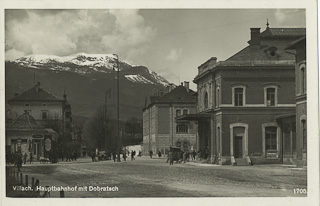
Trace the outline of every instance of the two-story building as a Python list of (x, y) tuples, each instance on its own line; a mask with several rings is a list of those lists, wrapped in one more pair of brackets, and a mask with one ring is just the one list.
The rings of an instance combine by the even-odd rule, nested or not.
[(180, 116), (184, 114), (196, 113), (196, 93), (189, 88), (189, 82), (184, 82), (184, 86), (182, 85), (175, 87), (172, 84), (167, 87), (167, 93), (159, 92), (154, 96), (150, 96), (146, 98), (145, 108), (143, 110), (143, 154), (147, 156), (151, 150), (154, 154), (160, 152), (165, 155), (168, 154), (170, 146), (177, 146), (182, 148), (182, 150), (187, 151), (195, 150), (197, 146), (197, 133), (195, 124), (184, 120), (176, 121), (176, 117)]
[[(15, 126), (18, 120), (24, 119), (32, 121), (36, 127), (26, 128), (35, 134), (27, 136), (29, 140), (35, 143), (31, 145), (31, 150), (34, 154), (33, 155), (38, 157), (43, 154), (45, 137), (44, 132), (40, 134), (38, 130), (33, 131), (34, 128), (42, 128), (41, 130), (45, 129), (47, 132), (51, 129), (57, 133), (59, 137), (59, 142), (61, 143), (65, 141), (71, 140), (71, 126), (72, 120), (71, 107), (66, 98), (64, 93), (63, 99), (59, 99), (42, 88), (41, 89), (39, 81), (34, 87), (12, 98), (7, 101), (8, 105), (6, 109), (6, 130), (10, 132), (10, 138), (6, 140), (7, 148), (11, 148), (11, 152), (15, 152), (18, 148), (12, 145), (21, 138), (15, 139), (12, 137), (19, 136), (15, 134), (23, 132), (18, 130), (20, 128)], [(25, 131), (25, 128), (21, 129)]]
[(216, 58), (212, 58), (198, 67), (198, 73), (193, 82), (197, 84), (198, 94), (198, 113), (177, 118), (179, 120), (187, 120), (198, 121), (199, 139), (200, 144), (199, 151), (205, 151), (208, 147), (209, 153), (209, 161), (213, 163), (238, 165), (256, 163), (281, 163), (283, 155), (283, 143), (281, 137), (281, 129), (276, 120), (278, 116), (288, 114), (295, 113), (295, 59), (294, 55), (287, 53), (285, 49), (289, 43), (305, 35), (305, 28), (271, 28), (267, 26), (266, 30), (260, 33), (260, 28), (251, 28), (251, 39), (248, 41), (249, 45), (226, 60), (218, 62)]

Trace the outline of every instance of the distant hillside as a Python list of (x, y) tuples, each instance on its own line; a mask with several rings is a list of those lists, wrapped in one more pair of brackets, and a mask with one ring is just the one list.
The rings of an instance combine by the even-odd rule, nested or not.
[[(108, 107), (111, 113), (115, 111), (116, 79), (116, 59), (111, 55), (93, 55), (81, 53), (75, 55), (64, 57), (41, 55), (34, 55), (20, 58), (15, 61), (7, 61), (5, 65), (6, 77), (6, 100), (13, 98), (15, 93), (21, 93), (34, 86), (34, 80), (41, 83), (41, 87), (50, 92), (59, 98), (62, 98), (64, 89), (67, 95), (67, 98), (72, 107), (73, 114), (76, 116), (90, 117), (94, 114), (97, 108), (105, 104), (105, 91), (111, 91), (111, 95), (107, 99)], [(151, 95), (154, 90), (164, 89), (164, 86), (169, 82), (154, 72), (143, 66), (133, 66), (120, 60), (120, 119), (125, 120), (131, 117), (142, 118), (142, 110), (146, 95)]]

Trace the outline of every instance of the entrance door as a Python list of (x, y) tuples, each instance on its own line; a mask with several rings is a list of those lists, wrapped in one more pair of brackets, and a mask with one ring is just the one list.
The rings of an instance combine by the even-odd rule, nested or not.
[(35, 142), (34, 145), (34, 152), (33, 152), (36, 159), (37, 160), (41, 159), (40, 158), (40, 143), (39, 142)]
[(242, 136), (235, 136), (234, 149), (234, 154), (235, 158), (242, 158), (243, 155), (242, 150)]

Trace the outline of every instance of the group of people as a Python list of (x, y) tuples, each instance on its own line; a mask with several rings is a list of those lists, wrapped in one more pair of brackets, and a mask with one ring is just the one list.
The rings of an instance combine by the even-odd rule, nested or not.
[(64, 157), (67, 162), (70, 161), (76, 161), (78, 158), (78, 153), (74, 151), (70, 152), (66, 152), (68, 153), (61, 152), (61, 161), (64, 161)]
[(6, 156), (6, 164), (14, 164), (14, 166), (17, 166), (19, 172), (22, 165), (23, 164), (27, 164), (29, 162), (31, 165), (33, 158), (32, 152), (30, 152), (29, 159), (27, 154), (26, 152), (23, 156), (20, 150), (15, 152), (7, 153)]
[[(177, 164), (178, 163), (184, 162), (185, 163), (190, 161), (190, 156), (192, 160), (196, 160), (196, 156), (197, 154), (195, 150), (194, 150), (190, 152), (188, 151), (182, 152), (184, 151), (176, 151), (178, 152), (169, 151), (168, 157), (167, 159), (167, 163), (170, 162), (170, 165), (173, 165), (173, 163), (176, 159)], [(160, 151), (159, 153), (161, 154)]]

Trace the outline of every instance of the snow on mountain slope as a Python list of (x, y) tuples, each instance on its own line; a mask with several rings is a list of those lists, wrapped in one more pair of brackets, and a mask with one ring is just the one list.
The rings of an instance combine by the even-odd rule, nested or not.
[[(114, 71), (117, 67), (117, 56), (113, 54), (95, 54), (77, 53), (72, 55), (66, 56), (44, 55), (30, 55), (19, 58), (10, 62), (12, 62), (24, 67), (38, 69), (46, 69), (60, 71), (66, 71), (78, 73), (84, 75), (89, 73), (98, 72), (109, 73)], [(154, 72), (147, 68), (149, 75), (141, 74), (133, 71), (136, 68), (141, 66), (133, 65), (119, 59), (120, 71), (125, 70), (125, 76), (129, 81), (149, 84), (153, 84), (158, 83), (166, 86), (169, 82), (165, 79)], [(131, 73), (131, 69), (133, 69)]]
[(130, 81), (139, 83), (154, 84), (153, 82), (140, 75), (125, 75), (126, 78)]

